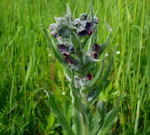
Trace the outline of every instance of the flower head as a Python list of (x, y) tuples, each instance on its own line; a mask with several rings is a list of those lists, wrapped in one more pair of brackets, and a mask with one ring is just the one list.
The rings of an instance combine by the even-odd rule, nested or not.
[(93, 46), (92, 45), (92, 50), (98, 53), (102, 50), (101, 49), (100, 45), (96, 44), (95, 42)]
[(90, 73), (88, 73), (86, 77), (87, 80), (92, 80), (93, 79), (93, 75)]
[(71, 58), (73, 57), (67, 56), (65, 56), (65, 61), (69, 64), (75, 64), (75, 61)]

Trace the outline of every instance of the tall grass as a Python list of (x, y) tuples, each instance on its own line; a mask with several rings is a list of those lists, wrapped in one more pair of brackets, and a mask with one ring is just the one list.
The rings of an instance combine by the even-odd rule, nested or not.
[[(58, 135), (62, 133), (61, 128), (58, 124), (57, 120), (50, 110), (47, 91), (53, 91), (56, 95), (57, 99), (60, 103), (60, 107), (64, 108), (69, 122), (70, 116), (69, 108), (70, 103), (69, 92), (67, 86), (67, 82), (60, 64), (58, 64), (51, 53), (45, 38), (41, 30), (42, 26), (48, 28), (50, 23), (54, 22), (54, 16), (62, 16), (65, 11), (66, 2), (68, 3), (76, 17), (82, 12), (86, 12), (89, 6), (90, 0), (35, 0), (0, 0), (0, 134), (4, 135), (13, 134), (42, 134)], [(93, 0), (94, 10), (97, 11), (97, 15), (100, 19), (99, 30), (99, 43), (103, 42), (106, 38), (107, 32), (103, 24), (106, 22), (112, 27), (113, 31), (111, 42), (111, 44), (108, 49), (108, 55), (111, 48), (117, 45), (117, 49), (121, 54), (116, 54), (113, 67), (113, 71), (110, 77), (111, 81), (106, 91), (100, 98), (108, 102), (108, 109), (114, 104), (119, 96), (122, 96), (119, 106), (119, 119), (113, 130), (113, 134), (131, 135), (135, 134), (140, 135), (150, 135), (150, 84), (150, 13), (150, 0)]]

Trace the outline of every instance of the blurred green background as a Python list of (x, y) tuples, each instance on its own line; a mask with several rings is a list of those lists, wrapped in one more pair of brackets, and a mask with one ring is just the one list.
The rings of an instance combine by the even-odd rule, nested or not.
[[(69, 4), (73, 14), (76, 18), (80, 14), (88, 11), (91, 0), (0, 0), (0, 135), (62, 135), (62, 129), (54, 115), (51, 113), (48, 98), (47, 91), (53, 91), (60, 106), (68, 114), (67, 117), (69, 119), (71, 114), (69, 113), (70, 103), (69, 91), (67, 84), (61, 65), (56, 61), (48, 46), (47, 42), (42, 31), (42, 27), (48, 28), (50, 24), (54, 22), (54, 17), (64, 16), (67, 2)], [(120, 102), (118, 113), (119, 118), (113, 129), (114, 135), (150, 135), (150, 5), (150, 0), (92, 0), (94, 9), (100, 20), (99, 27), (99, 35), (98, 39), (99, 43), (103, 43), (105, 40), (108, 33), (104, 25), (106, 21), (112, 28), (113, 32), (112, 37), (107, 52), (109, 56), (109, 50), (117, 45), (117, 51), (115, 58), (112, 72), (110, 76), (111, 82), (104, 93), (100, 95), (100, 99), (107, 102), (108, 111), (113, 106), (119, 96), (123, 97)]]

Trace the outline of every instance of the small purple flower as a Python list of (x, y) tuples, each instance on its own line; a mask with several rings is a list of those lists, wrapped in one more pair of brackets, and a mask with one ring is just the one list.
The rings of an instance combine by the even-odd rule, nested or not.
[(97, 52), (93, 51), (91, 54), (91, 58), (92, 57), (96, 59), (100, 56), (99, 55)]
[(55, 39), (56, 37), (57, 39), (58, 35), (56, 31), (52, 31), (51, 34)]
[(74, 64), (75, 63), (73, 59), (69, 56), (67, 56), (66, 55), (65, 60), (68, 64)]
[(89, 29), (94, 25), (90, 22), (86, 22), (86, 23), (85, 29)]
[(69, 56), (70, 55), (70, 51), (69, 53), (68, 50), (67, 46), (63, 45), (65, 44), (60, 44), (58, 47), (62, 55), (63, 54), (65, 56)]
[(102, 50), (101, 49), (100, 45), (96, 44), (95, 42), (93, 46), (92, 45), (92, 50), (98, 53)]
[(98, 58), (101, 53), (101, 49), (102, 50), (100, 45), (99, 45), (95, 43), (94, 43), (92, 47), (91, 53), (91, 57), (92, 57), (96, 59)]
[(89, 30), (88, 33), (88, 35), (92, 35), (93, 34), (93, 30)]
[(88, 73), (86, 77), (87, 80), (92, 80), (93, 79), (93, 75), (90, 73)]
[(64, 44), (60, 44), (58, 47), (61, 53), (62, 52), (63, 52), (67, 50), (67, 48)]
[(79, 32), (78, 35), (80, 36), (84, 36), (88, 35), (88, 31), (87, 30), (83, 30)]
[(87, 22), (83, 22), (85, 23), (84, 26), (83, 28), (82, 26), (82, 30), (78, 32), (78, 35), (81, 36), (85, 36), (89, 35), (89, 36), (93, 34), (94, 31), (92, 22), (86, 21)]

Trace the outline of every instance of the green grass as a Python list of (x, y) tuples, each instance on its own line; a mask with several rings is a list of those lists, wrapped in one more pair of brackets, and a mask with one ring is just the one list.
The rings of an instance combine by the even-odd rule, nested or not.
[[(50, 24), (54, 22), (54, 17), (62, 16), (65, 12), (66, 3), (68, 3), (75, 17), (77, 17), (80, 13), (88, 11), (90, 0), (9, 0), (0, 0), (0, 135), (23, 135), (39, 135), (57, 135), (62, 132), (57, 120), (51, 112), (48, 98), (47, 91), (53, 91), (60, 105), (67, 113), (68, 121), (70, 117), (69, 107), (70, 103), (69, 90), (67, 86), (67, 82), (60, 64), (55, 60), (48, 46), (48, 44), (42, 32), (42, 27), (48, 28)], [(150, 0), (93, 0), (94, 9), (97, 13), (100, 20), (99, 27), (99, 36), (98, 40), (101, 44), (105, 39), (107, 35), (107, 31), (104, 24), (106, 22), (112, 27), (113, 31), (110, 45), (107, 52), (109, 56), (110, 49), (116, 46), (120, 54), (115, 56), (113, 68), (110, 78), (111, 82), (104, 93), (99, 97), (108, 103), (108, 110), (114, 104), (119, 96), (122, 96), (118, 109), (119, 120), (113, 128), (113, 133), (116, 135), (150, 135), (150, 61)], [(65, 95), (61, 94), (65, 92)]]

